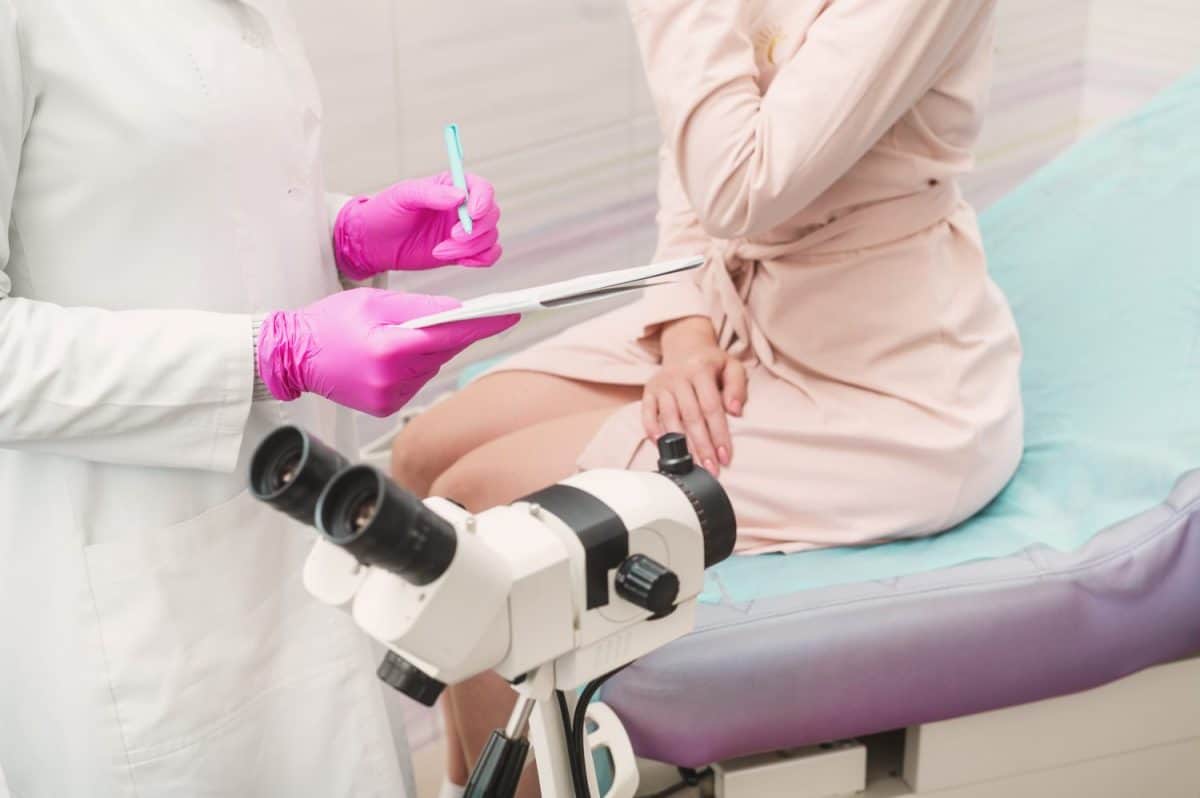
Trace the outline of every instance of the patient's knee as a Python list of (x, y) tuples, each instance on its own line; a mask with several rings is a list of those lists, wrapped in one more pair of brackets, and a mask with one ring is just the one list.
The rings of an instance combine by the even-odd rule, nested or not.
[(471, 512), (479, 512), (502, 503), (513, 497), (501, 496), (500, 480), (491, 465), (478, 456), (468, 456), (452, 466), (434, 480), (430, 489), (429, 495), (447, 498), (461, 505)]
[(418, 416), (403, 427), (393, 443), (391, 461), (392, 476), (394, 480), (417, 495), (423, 497), (430, 495), (430, 489), (433, 483), (452, 463), (443, 453), (447, 451), (446, 443), (433, 427)]

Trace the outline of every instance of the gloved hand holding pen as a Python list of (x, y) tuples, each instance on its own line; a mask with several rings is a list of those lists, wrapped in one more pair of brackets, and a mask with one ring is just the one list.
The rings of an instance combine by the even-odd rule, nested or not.
[[(497, 226), (500, 216), (492, 183), (474, 175), (466, 175), (466, 190), (456, 187), (449, 172), (435, 176), (398, 183), (374, 196), (359, 196), (347, 202), (338, 215), (333, 232), (334, 253), (339, 270), (351, 280), (364, 280), (385, 271), (429, 269), (452, 264), (476, 267), (490, 267), (499, 259), (502, 253)], [(464, 201), (473, 224), (469, 233), (461, 223), (457, 210)]]
[(411, 319), (458, 307), (460, 303), (449, 297), (399, 293), (369, 288), (359, 288), (326, 297), (301, 310), (270, 313), (262, 322), (256, 352), (258, 374), (266, 388), (277, 400), (290, 401), (309, 391), (347, 407), (381, 417), (397, 412), (436, 374), (441, 366), (476, 341), (500, 333), (519, 321), (516, 315), (455, 322), (413, 331), (396, 326)]

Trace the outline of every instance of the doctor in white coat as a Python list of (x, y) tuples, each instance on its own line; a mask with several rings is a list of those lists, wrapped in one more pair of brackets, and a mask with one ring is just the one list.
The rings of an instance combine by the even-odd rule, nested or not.
[(0, 235), (0, 770), (16, 798), (271, 797), (402, 796), (403, 783), (371, 650), (346, 617), (309, 599), (298, 576), (311, 534), (248, 498), (244, 489), (247, 452), (276, 425), (295, 422), (348, 447), (351, 418), (333, 402), (380, 414), (395, 410), (457, 350), (509, 322), (426, 336), (388, 332), (388, 323), (447, 305), (443, 300), (356, 289), (342, 292), (339, 276), (361, 279), (377, 271), (457, 263), (488, 265), (500, 255), (490, 185), (470, 184), (474, 234), (454, 225), (462, 195), (439, 178), (403, 183), (374, 198), (327, 201), (317, 161), (321, 110), (310, 71), (281, 0), (131, 0), (0, 0), (0, 222), (7, 235)]

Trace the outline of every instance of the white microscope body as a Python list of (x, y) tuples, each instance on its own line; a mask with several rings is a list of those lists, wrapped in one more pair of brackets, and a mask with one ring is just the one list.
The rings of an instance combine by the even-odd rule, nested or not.
[(359, 626), (392, 652), (379, 671), (385, 681), (419, 701), (432, 705), (443, 687), (491, 670), (509, 680), (522, 697), (505, 733), (494, 734), (468, 787), (468, 795), (510, 796), (525, 757), (525, 728), (530, 724), (544, 796), (597, 795), (588, 748), (608, 747), (614, 763), (613, 785), (604, 798), (631, 798), (637, 782), (632, 750), (614, 714), (600, 703), (585, 708), (591, 728), (584, 745), (570, 733), (583, 737), (583, 720), (571, 717), (575, 691), (691, 630), (706, 568), (731, 554), (736, 530), (728, 499), (712, 475), (692, 465), (683, 436), (666, 436), (660, 443), (659, 473), (606, 470), (584, 472), (512, 504), (472, 514), (442, 497), (421, 503), (368, 466), (345, 466), (338, 456), (295, 428), (282, 428), (265, 440), (255, 457), (250, 481), (257, 496), (302, 520), (314, 523), (323, 534), (305, 564), (304, 583), (317, 599), (349, 611)]

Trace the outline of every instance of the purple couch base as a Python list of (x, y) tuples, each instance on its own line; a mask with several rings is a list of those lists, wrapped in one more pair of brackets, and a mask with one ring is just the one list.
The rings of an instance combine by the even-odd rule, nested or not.
[(634, 664), (606, 687), (603, 699), (619, 713), (639, 755), (692, 768), (743, 755), (875, 733), (1030, 702), (1092, 688), (1148, 667), (1200, 652), (1200, 470), (1182, 478), (1167, 502), (1097, 534), (1084, 548), (1067, 553), (1036, 545), (1015, 555), (889, 580), (812, 590), (738, 606), (703, 606), (696, 631)]

